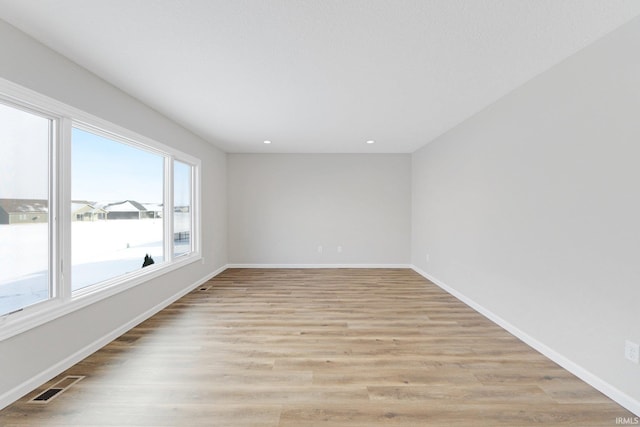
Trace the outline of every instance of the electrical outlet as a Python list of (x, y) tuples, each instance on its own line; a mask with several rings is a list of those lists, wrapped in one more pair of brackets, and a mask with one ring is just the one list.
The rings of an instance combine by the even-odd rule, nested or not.
[(342, 246), (338, 246), (337, 248), (337, 252), (340, 253), (342, 252)]
[(430, 260), (430, 255), (428, 254), (426, 254), (426, 262), (429, 262)]
[(317, 249), (318, 253), (322, 253), (323, 252), (323, 248), (321, 245), (317, 247)]
[(631, 341), (627, 340), (625, 342), (625, 358), (634, 363), (638, 364), (640, 361), (640, 345)]

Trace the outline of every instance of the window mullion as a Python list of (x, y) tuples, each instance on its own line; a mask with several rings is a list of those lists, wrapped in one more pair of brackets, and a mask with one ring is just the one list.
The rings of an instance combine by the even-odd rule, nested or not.
[(191, 219), (192, 223), (191, 238), (191, 248), (192, 252), (200, 253), (200, 239), (198, 238), (200, 231), (200, 217), (199, 213), (200, 207), (200, 189), (198, 184), (200, 180), (197, 175), (200, 169), (193, 166), (191, 168)]
[(59, 218), (57, 227), (58, 235), (58, 241), (57, 245), (58, 253), (56, 264), (58, 267), (56, 296), (65, 301), (71, 299), (71, 212), (71, 141), (72, 123), (71, 119), (65, 118), (60, 119), (59, 140), (59, 157), (57, 162), (58, 202), (57, 213)]
[[(0, 341), (155, 278), (200, 259), (201, 201), (201, 164), (200, 160), (149, 138), (7, 81), (0, 79), (0, 135), (10, 149), (0, 157), (11, 178), (0, 197), (1, 221), (12, 234), (1, 243), (13, 251), (1, 260), (13, 269), (4, 269), (1, 280), (10, 280), (11, 289), (5, 288), (0, 309)], [(109, 226), (99, 230), (98, 237), (76, 231), (78, 215), (72, 205), (73, 200), (96, 204), (89, 213), (106, 222), (107, 216), (101, 198), (110, 206), (123, 203), (109, 203), (110, 195), (100, 196), (100, 181), (120, 176), (127, 171), (141, 172), (146, 165), (151, 165), (152, 179), (130, 179), (124, 185), (113, 179), (114, 188), (123, 188), (124, 200), (149, 195), (154, 200), (140, 200), (132, 204), (146, 220), (151, 208), (154, 221), (162, 195), (162, 233), (157, 221), (153, 224), (139, 224), (143, 233), (142, 241), (132, 243), (131, 260), (148, 247), (160, 258), (159, 237), (163, 237), (163, 260), (143, 271), (137, 262), (118, 269), (106, 268), (105, 262), (113, 262), (110, 251), (120, 242), (121, 236), (114, 236)], [(186, 189), (185, 182), (174, 183), (185, 174), (175, 163), (181, 162), (191, 168), (189, 236), (192, 251), (177, 251), (173, 233), (183, 231), (182, 217), (187, 213), (183, 202)], [(81, 157), (88, 154), (98, 154), (113, 147), (129, 154), (121, 156), (123, 164), (98, 157)], [(122, 228), (127, 250), (129, 237), (139, 229)], [(129, 183), (138, 185), (144, 192), (131, 197)], [(86, 147), (94, 146), (91, 150), (83, 152), (76, 147), (76, 141)], [(76, 180), (88, 184), (84, 188), (76, 186)], [(180, 219), (175, 212), (176, 203), (180, 205)], [(137, 155), (142, 160), (136, 164), (130, 163)], [(186, 242), (180, 241), (181, 249), (188, 249)], [(77, 265), (85, 266), (83, 271), (77, 272)], [(184, 186), (184, 191), (176, 193), (179, 186)], [(77, 133), (89, 134), (77, 139)], [(103, 264), (95, 268), (91, 263)], [(147, 242), (150, 246), (138, 245)]]
[(164, 241), (164, 257), (167, 262), (171, 262), (174, 257), (173, 251), (174, 237), (174, 221), (173, 217), (174, 213), (173, 180), (173, 166), (174, 162), (172, 156), (165, 156), (164, 169), (164, 193), (163, 220), (165, 236)]

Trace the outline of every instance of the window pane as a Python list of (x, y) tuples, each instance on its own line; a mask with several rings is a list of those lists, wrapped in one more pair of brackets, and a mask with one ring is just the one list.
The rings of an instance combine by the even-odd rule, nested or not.
[(141, 269), (148, 256), (156, 263), (163, 262), (163, 221), (162, 217), (164, 160), (162, 156), (79, 129), (75, 127), (72, 132), (72, 205), (71, 209), (72, 251), (72, 290), (76, 290)]
[(49, 202), (48, 198), (49, 176), (49, 148), (52, 124), (51, 120), (11, 107), (0, 104), (0, 146), (2, 150), (0, 157), (0, 316), (50, 298), (49, 273)]
[(174, 257), (192, 252), (192, 203), (191, 199), (192, 187), (192, 168), (190, 165), (174, 160)]

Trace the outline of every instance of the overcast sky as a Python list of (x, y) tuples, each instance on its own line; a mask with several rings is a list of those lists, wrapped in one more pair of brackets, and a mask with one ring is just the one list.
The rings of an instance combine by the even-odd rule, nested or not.
[[(164, 160), (161, 156), (78, 129), (74, 128), (72, 136), (72, 200), (111, 201), (133, 200), (143, 203), (163, 203), (163, 174)], [(0, 198), (33, 199), (46, 199), (48, 190), (48, 158), (49, 120), (42, 117), (0, 104)], [(176, 205), (184, 205), (189, 203), (190, 186), (189, 167), (177, 161), (174, 170), (174, 196)]]
[(48, 154), (49, 120), (38, 116), (20, 111), (0, 104), (0, 198), (6, 198), (43, 199), (47, 197), (48, 187)]

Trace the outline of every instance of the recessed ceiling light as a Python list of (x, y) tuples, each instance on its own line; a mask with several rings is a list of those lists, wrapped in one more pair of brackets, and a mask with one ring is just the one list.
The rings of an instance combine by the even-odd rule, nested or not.
[(376, 142), (373, 140), (369, 140), (365, 142), (368, 144), (373, 144)]
[(271, 144), (271, 141), (270, 140), (266, 140), (265, 139), (264, 144)]

